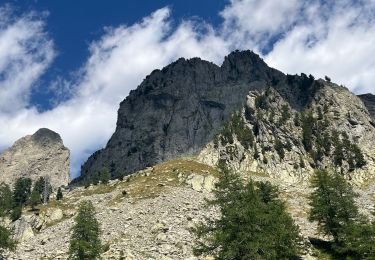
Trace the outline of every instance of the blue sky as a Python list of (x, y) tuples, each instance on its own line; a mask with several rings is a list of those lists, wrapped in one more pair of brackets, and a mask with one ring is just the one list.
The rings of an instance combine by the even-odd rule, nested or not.
[(128, 1), (119, 0), (105, 1), (96, 0), (92, 1), (83, 0), (57, 1), (49, 0), (19, 1), (4, 1), (12, 6), (14, 15), (20, 15), (31, 12), (45, 13), (46, 30), (54, 41), (55, 49), (58, 54), (49, 68), (40, 80), (43, 81), (41, 88), (34, 88), (31, 97), (31, 104), (36, 105), (39, 110), (49, 109), (54, 105), (49, 102), (54, 93), (43, 88), (43, 84), (57, 77), (69, 78), (71, 73), (78, 69), (85, 61), (89, 55), (88, 46), (90, 43), (100, 38), (104, 32), (104, 28), (110, 26), (116, 27), (122, 24), (131, 24), (135, 23), (156, 10), (167, 6), (171, 8), (176, 24), (183, 19), (202, 19), (214, 25), (218, 25), (223, 19), (217, 15), (229, 1), (219, 0), (210, 0), (202, 1), (198, 0), (184, 1), (152, 1), (148, 0)]
[(236, 49), (250, 49), (259, 53), (269, 65), (289, 74), (302, 73), (312, 74), (317, 78), (327, 75), (335, 82), (346, 86), (356, 93), (374, 92), (375, 72), (375, 0), (342, 0), (338, 1), (306, 0), (275, 1), (271, 0), (215, 0), (163, 1), (159, 0), (65, 1), (49, 0), (19, 1), (0, 1), (0, 126), (0, 151), (8, 147), (17, 139), (42, 127), (47, 127), (59, 133), (71, 151), (72, 175), (77, 176), (81, 165), (91, 153), (105, 145), (115, 128), (118, 105), (152, 70), (163, 67), (180, 57), (190, 58), (198, 56), (220, 65), (227, 54)]

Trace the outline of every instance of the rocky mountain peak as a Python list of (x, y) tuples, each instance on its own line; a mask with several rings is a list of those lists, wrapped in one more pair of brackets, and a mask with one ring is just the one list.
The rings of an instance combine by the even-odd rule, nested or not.
[(31, 136), (31, 137), (34, 142), (37, 143), (47, 145), (45, 144), (54, 143), (62, 143), (62, 140), (59, 134), (47, 128), (42, 128), (38, 130)]
[(32, 135), (26, 136), (16, 141), (13, 146), (5, 150), (0, 156), (0, 182), (4, 182), (12, 186), (16, 179), (22, 177), (30, 178), (34, 181), (41, 177), (48, 176), (51, 184), (53, 188), (68, 185), (70, 180), (70, 154), (69, 149), (65, 147), (59, 134), (46, 128), (41, 128)]
[[(343, 119), (336, 125), (339, 129), (347, 131), (350, 138), (357, 135), (360, 129), (373, 132), (367, 108), (371, 111), (371, 97), (364, 100), (367, 109), (360, 99), (346, 89), (321, 79), (317, 80), (311, 75), (286, 75), (279, 71), (269, 67), (258, 55), (251, 51), (235, 51), (227, 56), (221, 66), (197, 58), (189, 59), (181, 58), (162, 69), (153, 71), (120, 105), (116, 130), (105, 148), (94, 153), (81, 168), (81, 179), (89, 180), (96, 175), (105, 167), (109, 169), (113, 175), (118, 172), (126, 174), (154, 165), (160, 162), (180, 157), (200, 154), (222, 129), (234, 113), (247, 110), (247, 116), (255, 117), (257, 113), (252, 106), (245, 106), (249, 100), (248, 96), (264, 93), (272, 89), (274, 98), (287, 106), (291, 113), (304, 113), (309, 110), (323, 109), (324, 105), (319, 103), (324, 100), (329, 107), (334, 105), (337, 109), (331, 112), (330, 119), (338, 117)], [(259, 123), (264, 125), (266, 132), (281, 131), (282, 126), (264, 121)], [(296, 132), (293, 137), (295, 142), (300, 142), (301, 129), (297, 129), (291, 125), (289, 131)], [(298, 146), (299, 151), (294, 155), (306, 153), (306, 165), (309, 161), (310, 152), (303, 151), (302, 146)], [(356, 127), (342, 127), (350, 122), (359, 122)], [(275, 114), (280, 113), (284, 106), (273, 107)], [(341, 102), (355, 104), (350, 110)], [(365, 139), (372, 140), (372, 135), (366, 135)], [(270, 113), (270, 111), (262, 111), (260, 115)], [(342, 100), (336, 100), (341, 94)], [(273, 100), (268, 100), (269, 104), (273, 104)], [(273, 134), (267, 138), (274, 138)], [(299, 156), (294, 156), (300, 161)], [(210, 156), (215, 153), (211, 151)]]
[(221, 67), (225, 71), (229, 72), (234, 73), (238, 76), (242, 77), (250, 74), (255, 70), (264, 72), (270, 69), (267, 65), (259, 55), (249, 50), (246, 51), (235, 51), (226, 56), (223, 63)]

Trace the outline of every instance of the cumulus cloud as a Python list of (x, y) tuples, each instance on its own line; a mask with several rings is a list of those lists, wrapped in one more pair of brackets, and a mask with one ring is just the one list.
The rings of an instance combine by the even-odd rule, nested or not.
[(51, 62), (54, 56), (53, 43), (43, 31), (44, 22), (34, 18), (32, 13), (14, 20), (10, 7), (2, 7), (0, 10), (0, 112), (5, 113), (11, 113), (27, 105), (28, 97), (35, 81), (43, 74)]
[(264, 0), (260, 1), (256, 0), (231, 0), (229, 5), (221, 12), (221, 16), (224, 18), (223, 29), (223, 35), (228, 41), (232, 41), (234, 45), (238, 45), (238, 47), (255, 49), (259, 51), (268, 45), (268, 42), (289, 28), (298, 18), (299, 9), (301, 8), (303, 1), (293, 0), (284, 1)]
[(115, 129), (118, 105), (152, 70), (163, 67), (179, 57), (188, 58), (198, 56), (218, 64), (222, 62), (224, 56), (234, 49), (251, 49), (262, 52), (261, 54), (269, 64), (285, 72), (292, 73), (311, 73), (318, 76), (330, 75), (334, 81), (344, 84), (358, 92), (374, 92), (372, 85), (375, 75), (369, 73), (375, 69), (375, 62), (371, 55), (374, 51), (375, 24), (372, 15), (375, 6), (373, 1), (365, 0), (355, 3), (348, 0), (327, 4), (322, 1), (279, 1), (231, 0), (220, 14), (223, 18), (223, 23), (215, 27), (202, 21), (186, 19), (175, 26), (171, 25), (171, 10), (167, 8), (159, 9), (139, 22), (129, 26), (107, 27), (101, 38), (89, 45), (90, 56), (73, 79), (58, 79), (49, 85), (56, 91), (58, 97), (63, 96), (53, 109), (41, 112), (31, 105), (28, 98), (31, 89), (37, 85), (40, 75), (46, 71), (54, 56), (53, 42), (45, 31), (44, 20), (29, 13), (22, 17), (10, 18), (10, 10), (0, 9), (5, 15), (0, 15), (0, 123), (0, 149), (10, 146), (16, 139), (34, 132), (41, 127), (47, 127), (61, 134), (65, 144), (71, 149), (73, 177), (78, 175), (80, 166), (91, 153), (104, 146)]
[(375, 61), (371, 54), (375, 52), (375, 20), (373, 16), (375, 9), (373, 3), (364, 1), (360, 4), (349, 1), (336, 1), (331, 5), (323, 4), (317, 4), (313, 7), (309, 6), (300, 14), (307, 18), (299, 22), (292, 28), (280, 39), (275, 44), (271, 52), (265, 55), (266, 62), (275, 67), (285, 72), (292, 73), (310, 73), (318, 77), (324, 77), (324, 75), (329, 75), (333, 81), (346, 86), (357, 93), (375, 93), (375, 88), (374, 84), (375, 80)]

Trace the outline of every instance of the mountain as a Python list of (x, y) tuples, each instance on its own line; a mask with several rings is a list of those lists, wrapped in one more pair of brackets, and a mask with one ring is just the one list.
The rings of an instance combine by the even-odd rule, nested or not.
[[(116, 130), (104, 149), (95, 152), (81, 168), (81, 179), (90, 179), (106, 166), (112, 173), (119, 172), (128, 174), (164, 161), (180, 157), (198, 155), (201, 160), (212, 165), (223, 159), (237, 169), (256, 170), (269, 169), (269, 165), (273, 165), (270, 173), (274, 174), (281, 162), (283, 172), (294, 175), (320, 167), (335, 167), (344, 172), (360, 172), (355, 176), (365, 176), (373, 167), (373, 152), (370, 145), (374, 140), (374, 123), (367, 109), (361, 100), (344, 88), (323, 80), (315, 80), (313, 76), (302, 75), (286, 75), (279, 71), (270, 67), (256, 54), (250, 51), (236, 51), (227, 56), (221, 66), (196, 58), (188, 60), (180, 59), (164, 68), (153, 72), (120, 104)], [(232, 142), (223, 146), (211, 145), (223, 131), (235, 112), (240, 112), (240, 127), (251, 130), (252, 139), (248, 145), (240, 145), (243, 152), (234, 156), (231, 151)], [(337, 150), (343, 158), (337, 158), (338, 164), (331, 163), (335, 156), (336, 148), (332, 145), (324, 151), (315, 144), (323, 142), (319, 126), (322, 122), (326, 125), (324, 129), (326, 139), (333, 135), (346, 146)], [(314, 120), (311, 124), (309, 147), (303, 144), (303, 130), (301, 126), (293, 126), (293, 116), (307, 116), (309, 110)], [(272, 121), (281, 119), (283, 108), (288, 115), (284, 126)], [(257, 98), (268, 107), (257, 107), (254, 102)], [(305, 168), (296, 167), (296, 163), (305, 164)], [(228, 133), (236, 140), (237, 132)], [(279, 155), (282, 149), (285, 154), (286, 160)], [(253, 155), (260, 151), (264, 156)], [(368, 163), (356, 162), (362, 159)], [(365, 102), (369, 107), (372, 103)], [(360, 143), (360, 147), (353, 146)], [(322, 114), (323, 118), (318, 120)]]
[(0, 156), (0, 183), (3, 182), (13, 185), (17, 178), (24, 177), (30, 178), (34, 181), (41, 177), (48, 176), (50, 182), (53, 188), (68, 185), (70, 178), (70, 151), (64, 146), (60, 135), (46, 128), (41, 128), (32, 135), (26, 136), (16, 141), (13, 146), (4, 151)]
[[(302, 259), (320, 259), (326, 257), (327, 251), (321, 252), (319, 245), (329, 243), (317, 228), (316, 222), (309, 222), (309, 197), (313, 191), (308, 180), (315, 169), (332, 169), (342, 173), (353, 185), (360, 211), (365, 216), (370, 216), (373, 209), (373, 197), (375, 186), (373, 180), (375, 169), (375, 152), (372, 146), (375, 140), (374, 105), (373, 95), (356, 96), (346, 88), (321, 79), (316, 80), (310, 75), (286, 75), (268, 66), (252, 51), (230, 53), (220, 67), (197, 58), (188, 60), (180, 59), (161, 70), (154, 71), (120, 105), (116, 130), (105, 148), (93, 154), (82, 167), (82, 176), (78, 182), (95, 182), (88, 186), (72, 185), (63, 190), (63, 199), (59, 201), (52, 200), (46, 205), (42, 205), (35, 211), (24, 208), (21, 218), (13, 222), (7, 221), (8, 227), (15, 231), (15, 237), (19, 242), (16, 252), (8, 252), (8, 259), (68, 258), (70, 234), (80, 202), (90, 200), (94, 205), (101, 228), (101, 238), (106, 249), (100, 256), (104, 259), (197, 259), (193, 254), (193, 247), (197, 239), (191, 231), (199, 222), (219, 217), (218, 209), (206, 207), (207, 199), (212, 199), (215, 183), (222, 175), (216, 166), (223, 163), (242, 174), (245, 180), (267, 181), (278, 187), (280, 199), (285, 202), (286, 208), (299, 228), (303, 241)], [(94, 181), (103, 167), (107, 167), (113, 174), (119, 172), (128, 175), (100, 184)], [(41, 138), (24, 137), (41, 140), (60, 139), (56, 133), (50, 135), (34, 134)], [(201, 259), (214, 259), (209, 255)]]

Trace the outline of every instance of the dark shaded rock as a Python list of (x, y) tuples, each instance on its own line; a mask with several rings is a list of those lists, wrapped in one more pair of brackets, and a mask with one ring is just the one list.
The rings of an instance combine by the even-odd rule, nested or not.
[(371, 115), (374, 120), (375, 120), (375, 95), (371, 94), (363, 94), (358, 96), (364, 103)]

